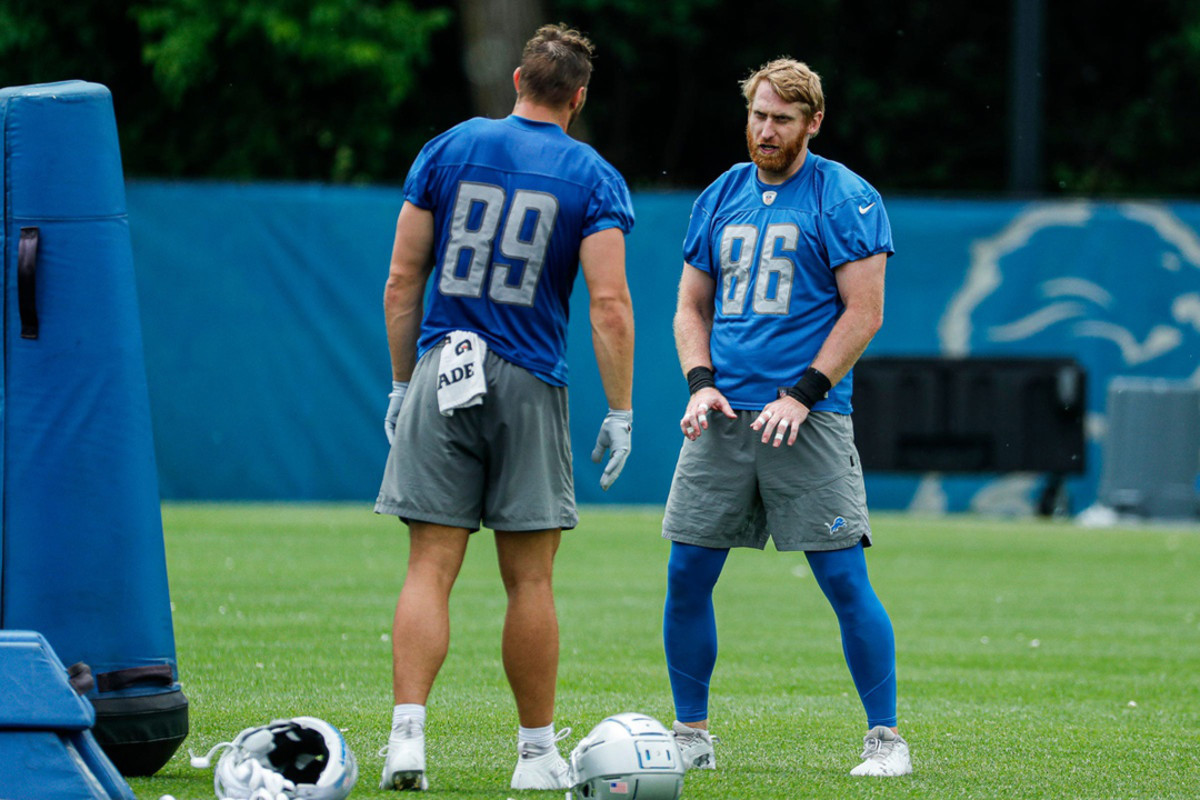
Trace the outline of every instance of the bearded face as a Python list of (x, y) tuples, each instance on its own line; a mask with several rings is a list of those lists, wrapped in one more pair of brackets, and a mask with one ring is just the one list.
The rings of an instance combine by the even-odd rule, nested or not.
[(799, 102), (784, 101), (766, 80), (758, 85), (749, 107), (746, 131), (746, 138), (749, 155), (759, 169), (760, 177), (769, 182), (780, 182), (795, 172), (802, 164), (809, 138), (818, 132), (823, 115), (823, 111), (817, 111), (810, 116), (805, 115), (805, 107)]
[(789, 136), (784, 136), (776, 128), (768, 140), (764, 140), (761, 134), (761, 125), (758, 132), (755, 131), (755, 125), (751, 122), (746, 125), (746, 141), (751, 160), (763, 171), (772, 174), (786, 174), (805, 146), (807, 133), (802, 127)]

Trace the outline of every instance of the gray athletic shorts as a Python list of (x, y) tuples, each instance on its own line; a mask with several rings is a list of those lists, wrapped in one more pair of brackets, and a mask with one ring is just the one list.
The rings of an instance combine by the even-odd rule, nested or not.
[(437, 345), (420, 357), (398, 417), (395, 435), (374, 511), (403, 518), (478, 531), (480, 524), (498, 531), (529, 531), (576, 527), (578, 520), (574, 496), (567, 388), (548, 385), (527, 370), (507, 362), (488, 349), (485, 364), (487, 391), (482, 405), (456, 410), (452, 416), (442, 416), (437, 405), (437, 375), (442, 345)]
[(762, 432), (750, 429), (759, 411), (737, 411), (736, 421), (714, 412), (709, 415), (709, 427), (696, 441), (685, 440), (677, 462), (663, 521), (664, 539), (713, 548), (751, 547), (763, 550), (769, 537), (779, 551), (817, 551), (843, 549), (857, 544), (872, 545), (861, 466), (853, 440), (853, 428), (850, 416), (828, 412), (810, 413), (792, 446), (761, 443)]

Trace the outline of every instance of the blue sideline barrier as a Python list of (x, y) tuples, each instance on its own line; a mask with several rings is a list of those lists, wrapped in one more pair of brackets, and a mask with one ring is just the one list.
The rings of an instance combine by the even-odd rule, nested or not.
[[(395, 219), (403, 198), (399, 189), (301, 185), (131, 181), (128, 194), (162, 494), (169, 499), (373, 501), (386, 451), (382, 426), (390, 373), (380, 305)], [(1194, 379), (1200, 346), (1200, 204), (974, 201), (899, 198), (887, 201), (898, 252), (889, 262), (885, 324), (867, 353), (873, 355), (1075, 356), (1088, 371), (1091, 430), (1101, 430), (1105, 385), (1114, 374)], [(628, 268), (637, 324), (634, 451), (622, 477), (607, 494), (598, 489), (599, 468), (588, 457), (606, 406), (591, 352), (585, 287), (580, 279), (573, 300), (570, 338), (572, 422), (578, 499), (582, 502), (663, 503), (681, 439), (677, 424), (687, 395), (675, 355), (671, 330), (682, 240), (694, 192), (635, 194), (637, 225), (628, 242)], [(1037, 490), (1030, 475), (945, 478), (869, 474), (868, 488), (874, 509), (940, 504), (948, 510), (1033, 503)], [(1093, 440), (1088, 474), (1067, 483), (1077, 508), (1093, 501), (1101, 453)]]

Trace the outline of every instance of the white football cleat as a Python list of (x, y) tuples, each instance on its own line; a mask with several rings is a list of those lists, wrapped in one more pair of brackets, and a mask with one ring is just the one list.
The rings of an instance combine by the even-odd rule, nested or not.
[(386, 755), (386, 761), (381, 780), (380, 790), (428, 790), (428, 783), (425, 773), (425, 746), (423, 725), (411, 718), (403, 721), (392, 729), (386, 748), (380, 751), (380, 755)]
[(690, 727), (676, 720), (672, 727), (672, 733), (680, 753), (685, 770), (696, 769), (716, 769), (713, 742), (720, 740), (711, 736), (707, 730)]
[(556, 743), (570, 734), (571, 729), (567, 727), (558, 732), (554, 738), (554, 743), (546, 747), (526, 742), (518, 743), (518, 761), (511, 780), (511, 788), (543, 790), (570, 789), (572, 784), (570, 779), (568, 763), (559, 754)]
[(908, 744), (899, 734), (884, 726), (876, 726), (870, 730), (864, 738), (864, 747), (860, 756), (864, 762), (851, 770), (850, 775), (857, 776), (893, 777), (911, 774), (912, 766)]

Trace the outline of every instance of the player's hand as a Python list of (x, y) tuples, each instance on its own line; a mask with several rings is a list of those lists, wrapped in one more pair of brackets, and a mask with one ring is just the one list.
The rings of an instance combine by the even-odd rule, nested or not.
[(600, 478), (601, 489), (607, 491), (619, 476), (631, 449), (632, 410), (615, 410), (610, 408), (602, 423), (591, 458), (594, 463), (600, 463), (606, 450), (610, 451), (609, 459)]
[(384, 422), (385, 432), (389, 445), (393, 443), (397, 419), (401, 406), (409, 385), (408, 382), (393, 381), (392, 390), (389, 394), (389, 402)]
[(793, 398), (786, 395), (765, 406), (751, 426), (754, 431), (763, 430), (761, 442), (766, 444), (771, 440), (774, 447), (779, 447), (786, 440), (787, 445), (792, 446), (797, 438), (799, 427), (807, 418), (810, 409)]
[(681, 420), (680, 425), (682, 431), (686, 438), (693, 441), (699, 438), (703, 430), (708, 429), (708, 413), (714, 410), (719, 411), (731, 419), (736, 419), (736, 414), (732, 409), (726, 399), (715, 387), (705, 387), (694, 393), (690, 398), (684, 416)]

